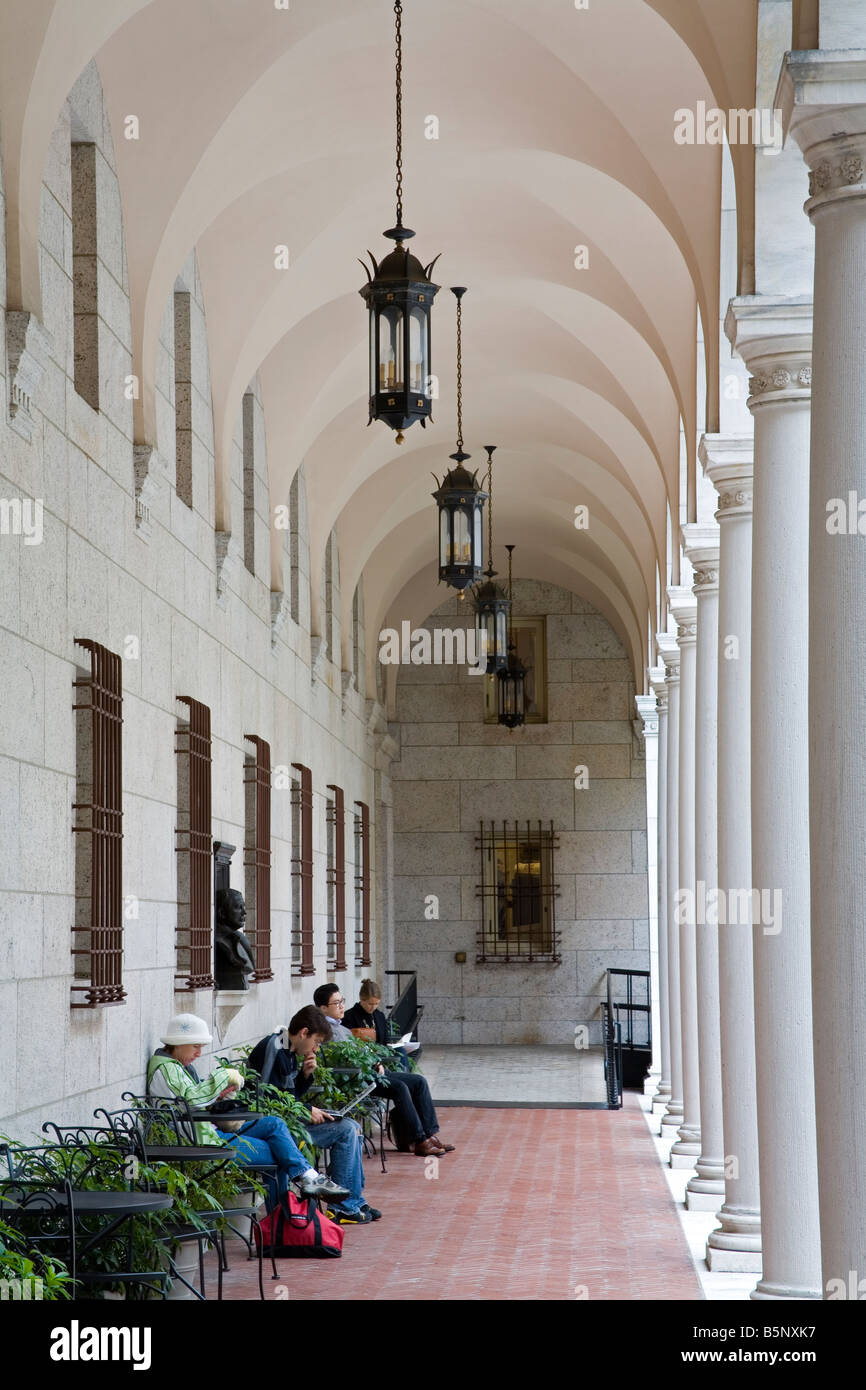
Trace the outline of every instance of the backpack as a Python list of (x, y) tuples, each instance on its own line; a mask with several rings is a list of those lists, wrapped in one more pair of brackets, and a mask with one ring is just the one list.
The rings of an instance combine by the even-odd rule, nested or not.
[(259, 1224), (254, 1231), (256, 1246), (262, 1245), (266, 1257), (324, 1258), (337, 1258), (341, 1257), (344, 1234), (344, 1230), (319, 1210), (315, 1198), (299, 1199), (291, 1192), (284, 1192), (279, 1203)]

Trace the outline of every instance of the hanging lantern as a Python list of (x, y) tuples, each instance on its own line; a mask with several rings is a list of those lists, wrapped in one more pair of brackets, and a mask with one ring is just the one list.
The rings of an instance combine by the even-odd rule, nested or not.
[(462, 414), (462, 297), (466, 292), (465, 287), (452, 288), (457, 301), (457, 451), (449, 456), (457, 465), (447, 473), (433, 494), (439, 508), (439, 580), (458, 590), (460, 600), (464, 599), (466, 589), (480, 579), (483, 565), (483, 536), (482, 511), (487, 495), (478, 484), (477, 473), (470, 474), (463, 464), (471, 457), (463, 451)]
[(374, 273), (361, 261), (369, 281), (359, 292), (367, 304), (369, 315), (369, 421), (382, 420), (397, 432), (397, 444), (404, 442), (403, 431), (419, 419), (423, 428), (432, 410), (431, 345), (431, 308), (439, 287), (429, 279), (438, 256), (425, 267), (402, 244), (416, 234), (402, 225), (402, 4), (397, 0), (394, 6), (396, 21), (396, 225), (383, 234), (397, 245), (380, 264), (368, 250)]
[(488, 494), (488, 567), (485, 573), (487, 581), (475, 590), (476, 625), (480, 648), (487, 652), (486, 674), (493, 674), (506, 667), (508, 659), (508, 631), (510, 608), (510, 600), (503, 588), (494, 582), (496, 574), (492, 564), (493, 546), (493, 471), (492, 456), (497, 446), (484, 446), (488, 456), (487, 490)]
[(513, 545), (508, 545), (509, 559), (508, 563), (510, 612), (511, 620), (507, 661), (505, 667), (499, 670), (497, 677), (498, 687), (498, 723), (510, 729), (525, 725), (525, 701), (526, 697), (525, 682), (528, 671), (519, 658), (513, 636), (513, 603), (512, 558)]

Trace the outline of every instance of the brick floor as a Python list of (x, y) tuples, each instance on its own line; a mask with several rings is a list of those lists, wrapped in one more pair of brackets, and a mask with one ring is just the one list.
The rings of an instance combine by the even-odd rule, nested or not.
[[(426, 1177), (426, 1160), (389, 1151), (387, 1175), (372, 1161), (366, 1162), (368, 1200), (384, 1212), (380, 1223), (347, 1229), (340, 1261), (278, 1260), (279, 1279), (290, 1300), (575, 1300), (701, 1299), (702, 1295), (676, 1211), (636, 1097), (627, 1095), (623, 1111), (448, 1109), (441, 1112), (442, 1130), (458, 1147), (438, 1162), (438, 1177)], [(247, 1262), (242, 1246), (230, 1245), (231, 1269), (225, 1278), (224, 1298), (257, 1299), (256, 1266)], [(266, 1273), (266, 1297), (287, 1297)], [(527, 1192), (528, 1179), (538, 1190)]]

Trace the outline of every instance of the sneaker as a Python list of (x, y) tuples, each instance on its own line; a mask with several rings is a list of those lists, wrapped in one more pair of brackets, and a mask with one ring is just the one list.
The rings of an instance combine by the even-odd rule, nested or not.
[(364, 1203), (362, 1210), (369, 1213), (372, 1221), (377, 1221), (381, 1219), (382, 1215), (381, 1211), (372, 1207), (368, 1204)]
[(322, 1197), (333, 1203), (343, 1200), (350, 1195), (350, 1191), (334, 1183), (325, 1174), (320, 1174), (315, 1177), (302, 1177), (296, 1180), (296, 1184), (303, 1196), (317, 1198)]
[(353, 1212), (346, 1211), (337, 1207), (327, 1209), (327, 1216), (338, 1225), (343, 1226), (359, 1224), (370, 1224), (375, 1218), (371, 1214), (371, 1209), (365, 1207)]

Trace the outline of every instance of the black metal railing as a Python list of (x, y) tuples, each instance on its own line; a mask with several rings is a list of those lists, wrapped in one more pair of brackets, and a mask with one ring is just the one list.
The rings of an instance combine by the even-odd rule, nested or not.
[(652, 1026), (650, 992), (651, 972), (613, 968), (607, 971), (608, 1003), (612, 1019), (619, 1025), (621, 1055), (620, 1078), (622, 1086), (641, 1088), (650, 1066), (652, 1053)]
[(611, 995), (610, 971), (608, 973), (607, 987), (608, 991), (607, 999), (601, 1003), (604, 1074), (608, 1108), (617, 1109), (622, 1107), (623, 1081), (621, 1024), (616, 1015)]
[[(418, 1005), (416, 971), (385, 971), (386, 976), (397, 976), (398, 998), (388, 1014), (388, 1020), (396, 1037), (401, 1037), (408, 1033), (415, 1033), (423, 1011), (423, 1005)], [(406, 984), (401, 984), (402, 979), (406, 980)]]

